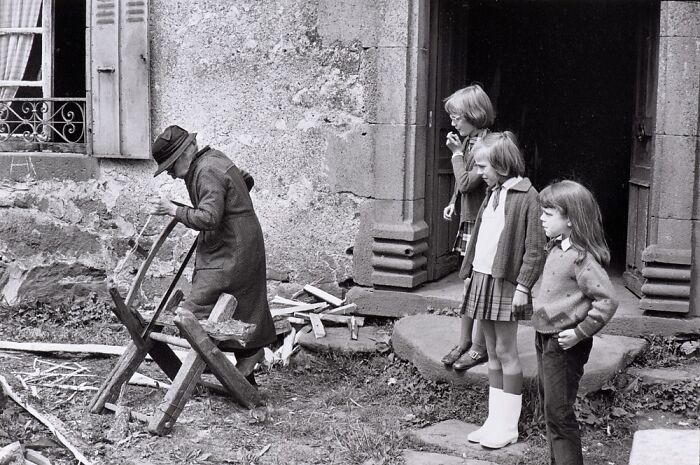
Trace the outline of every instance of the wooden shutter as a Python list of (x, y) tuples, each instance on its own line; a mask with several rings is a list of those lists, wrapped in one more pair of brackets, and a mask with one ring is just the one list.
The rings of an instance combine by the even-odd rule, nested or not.
[(148, 0), (91, 0), (90, 41), (90, 95), (92, 122), (92, 152), (94, 156), (145, 159), (150, 157), (150, 102), (149, 79), (148, 14)]

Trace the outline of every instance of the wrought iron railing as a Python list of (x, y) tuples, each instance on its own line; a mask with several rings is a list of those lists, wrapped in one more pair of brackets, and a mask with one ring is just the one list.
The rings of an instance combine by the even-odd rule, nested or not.
[(0, 100), (0, 152), (65, 152), (86, 153), (86, 98), (17, 98)]

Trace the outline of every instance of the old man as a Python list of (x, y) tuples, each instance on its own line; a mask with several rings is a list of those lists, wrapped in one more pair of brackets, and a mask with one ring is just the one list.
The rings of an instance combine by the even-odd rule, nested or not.
[(237, 368), (255, 386), (253, 371), (255, 364), (263, 358), (263, 347), (275, 341), (276, 335), (267, 300), (265, 250), (262, 231), (249, 194), (254, 182), (251, 176), (239, 168), (223, 153), (207, 146), (199, 150), (195, 134), (174, 125), (167, 128), (157, 137), (152, 146), (153, 156), (158, 165), (155, 177), (165, 171), (174, 179), (184, 179), (193, 207), (177, 205), (170, 200), (162, 198), (152, 201), (152, 214), (173, 216), (186, 226), (198, 231), (194, 270), (191, 292), (181, 306), (201, 318), (208, 317), (221, 293), (231, 293), (239, 302), (233, 318), (257, 325), (246, 350), (233, 349), (238, 361)]

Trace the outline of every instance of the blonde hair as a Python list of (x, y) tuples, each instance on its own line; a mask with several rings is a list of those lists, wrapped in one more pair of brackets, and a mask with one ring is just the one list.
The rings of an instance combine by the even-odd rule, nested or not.
[(444, 100), (445, 104), (444, 106), (447, 113), (463, 116), (472, 125), (478, 129), (486, 128), (492, 125), (495, 119), (495, 112), (491, 101), (487, 94), (479, 84), (473, 84), (455, 92)]
[(518, 145), (517, 137), (510, 131), (490, 133), (479, 139), (475, 144), (473, 148), (473, 153), (484, 153), (491, 165), (499, 175), (506, 179), (511, 177), (524, 176), (525, 172), (525, 163)]
[[(604, 236), (601, 211), (593, 194), (585, 186), (570, 180), (563, 180), (549, 185), (539, 193), (538, 200), (542, 208), (554, 208), (563, 216), (567, 217), (571, 225), (571, 233), (570, 237), (572, 244), (579, 252), (576, 263), (581, 263), (589, 252), (602, 265), (607, 266), (610, 261), (610, 252)], [(548, 250), (553, 246), (553, 241), (549, 241)]]

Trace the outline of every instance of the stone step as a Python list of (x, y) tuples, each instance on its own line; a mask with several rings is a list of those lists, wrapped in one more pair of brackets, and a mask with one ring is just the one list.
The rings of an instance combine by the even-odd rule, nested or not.
[(660, 465), (664, 464), (681, 465), (700, 465), (700, 430), (649, 429), (635, 432), (630, 456), (629, 465)]
[(430, 452), (426, 452), (409, 450), (405, 450), (402, 454), (405, 465), (500, 465), (495, 462), (470, 459), (462, 457)]
[[(401, 318), (395, 325), (392, 337), (392, 346), (398, 356), (413, 363), (424, 377), (433, 381), (453, 383), (457, 386), (462, 386), (477, 382), (487, 382), (487, 365), (483, 364), (466, 371), (456, 371), (443, 365), (440, 360), (458, 342), (460, 322), (458, 317), (423, 314)], [(621, 336), (603, 335), (594, 337), (593, 349), (585, 368), (579, 391), (583, 393), (597, 391), (620, 370), (626, 367), (646, 345), (646, 340)], [(536, 333), (532, 327), (520, 325), (518, 329), (518, 347), (525, 380), (531, 380), (537, 377), (537, 365), (534, 341)]]
[[(466, 458), (470, 464), (475, 460), (491, 461), (501, 465), (508, 465), (518, 463), (522, 460), (529, 447), (524, 443), (519, 442), (497, 450), (485, 449), (479, 444), (467, 441), (468, 434), (477, 429), (480, 425), (469, 424), (458, 420), (447, 420), (421, 429), (413, 430), (408, 433), (411, 438), (419, 443), (439, 447), (459, 457)], [(463, 462), (453, 462), (458, 464)]]
[(700, 378), (700, 363), (676, 367), (656, 368), (650, 368), (632, 367), (627, 369), (627, 373), (640, 378), (643, 383), (650, 384), (669, 384), (679, 382), (685, 382)]

